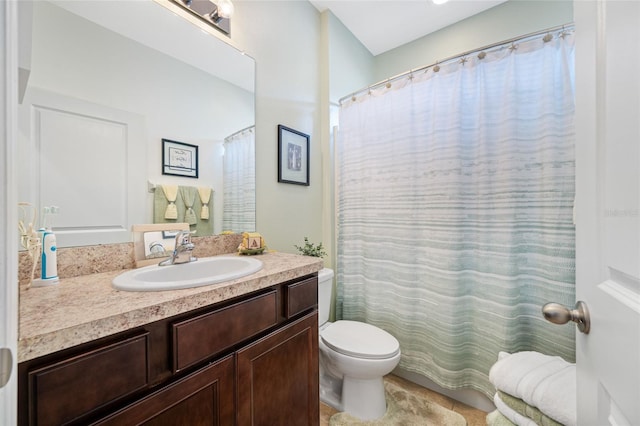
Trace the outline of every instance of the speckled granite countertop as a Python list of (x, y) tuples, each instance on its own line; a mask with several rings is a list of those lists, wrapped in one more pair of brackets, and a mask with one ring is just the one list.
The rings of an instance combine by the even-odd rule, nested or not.
[(189, 289), (153, 292), (129, 292), (115, 290), (111, 285), (112, 279), (124, 271), (108, 272), (61, 279), (59, 284), (49, 287), (23, 289), (20, 293), (18, 362), (22, 362), (103, 337), (248, 293), (279, 283), (319, 271), (323, 266), (322, 259), (285, 253), (270, 253), (255, 257), (263, 262), (263, 269), (251, 275), (231, 281)]

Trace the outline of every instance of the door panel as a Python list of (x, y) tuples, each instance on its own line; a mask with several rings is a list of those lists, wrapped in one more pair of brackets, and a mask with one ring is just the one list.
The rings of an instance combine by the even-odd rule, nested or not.
[(16, 157), (17, 123), (15, 111), (18, 100), (17, 85), (19, 68), (27, 65), (18, 61), (17, 51), (18, 33), (18, 7), (27, 8), (22, 2), (0, 1), (0, 37), (3, 47), (0, 57), (0, 117), (0, 128), (3, 132), (0, 141), (0, 209), (3, 213), (0, 217), (0, 243), (2, 247), (0, 259), (0, 377), (1, 382), (0, 387), (0, 425), (14, 425), (17, 420), (17, 367), (18, 309), (17, 258), (18, 248), (16, 182), (15, 177), (17, 164)]
[(576, 130), (576, 299), (586, 301), (591, 315), (591, 332), (587, 335), (577, 333), (578, 403), (578, 425), (640, 425), (640, 304), (640, 78), (640, 4), (629, 1), (574, 1), (574, 14), (576, 26)]
[[(144, 197), (140, 197), (139, 189), (146, 179), (146, 166), (139, 160), (145, 158), (146, 147), (144, 143), (144, 116), (31, 87), (19, 109), (21, 137), (19, 146), (18, 157), (21, 166), (18, 170), (18, 193), (22, 201), (29, 202), (41, 211), (44, 206), (58, 206), (62, 213), (54, 218), (52, 225), (56, 233), (58, 247), (115, 243), (129, 241), (131, 225), (145, 222), (144, 211)], [(75, 208), (80, 201), (84, 208)], [(43, 226), (43, 218), (39, 217), (39, 224)]]

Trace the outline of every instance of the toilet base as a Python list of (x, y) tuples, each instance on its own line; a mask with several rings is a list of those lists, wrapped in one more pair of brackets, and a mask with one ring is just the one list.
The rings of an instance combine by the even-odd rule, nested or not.
[(371, 379), (357, 379), (344, 376), (343, 380), (342, 397), (342, 401), (343, 411), (363, 420), (375, 420), (381, 418), (386, 412), (386, 403), (384, 386), (382, 377)]
[(343, 412), (342, 399), (342, 380), (325, 373), (324, 366), (322, 362), (320, 364), (320, 400), (339, 412)]

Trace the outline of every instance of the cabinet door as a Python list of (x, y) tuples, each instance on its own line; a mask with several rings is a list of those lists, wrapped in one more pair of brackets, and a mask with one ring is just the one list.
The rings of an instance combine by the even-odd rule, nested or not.
[(231, 355), (215, 363), (211, 364), (160, 390), (101, 420), (94, 424), (119, 426), (124, 425), (166, 426), (198, 426), (202, 425), (215, 426), (234, 425), (235, 415), (234, 359)]
[(318, 327), (316, 310), (310, 314), (240, 350), (236, 354), (238, 380), (237, 384), (238, 396), (238, 425), (269, 426), (319, 425)]

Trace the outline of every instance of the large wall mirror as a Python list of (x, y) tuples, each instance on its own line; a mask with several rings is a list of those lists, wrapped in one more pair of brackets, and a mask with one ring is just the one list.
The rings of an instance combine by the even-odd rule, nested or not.
[[(20, 2), (20, 56), (28, 57), (26, 69), (21, 70), (21, 104), (19, 110), (19, 137), (18, 198), (35, 206), (40, 213), (45, 206), (59, 206), (59, 214), (50, 218), (60, 247), (125, 242), (131, 241), (131, 225), (153, 222), (156, 192), (165, 185), (213, 189), (209, 219), (213, 233), (255, 231), (255, 165), (252, 128), (255, 122), (255, 64), (253, 59), (169, 9), (168, 2), (150, 0), (128, 1), (44, 1)], [(198, 146), (198, 178), (162, 174), (162, 139)], [(236, 140), (243, 140), (244, 148), (235, 148)]]

